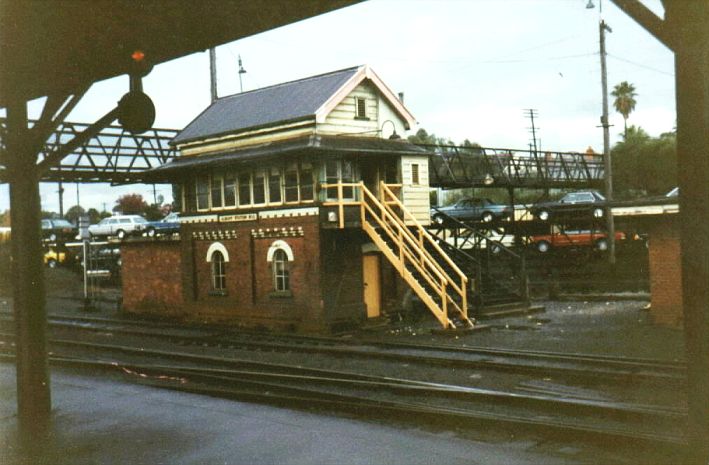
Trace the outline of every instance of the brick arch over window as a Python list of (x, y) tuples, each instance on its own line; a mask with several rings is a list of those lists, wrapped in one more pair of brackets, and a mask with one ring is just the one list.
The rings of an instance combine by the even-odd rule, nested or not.
[(213, 254), (217, 251), (221, 252), (225, 262), (229, 262), (229, 255), (227, 250), (225, 246), (218, 242), (213, 242), (207, 250), (206, 259), (207, 262), (212, 262), (212, 258)]
[(295, 259), (291, 248), (288, 243), (282, 240), (275, 240), (271, 245), (268, 250), (267, 255), (267, 262), (272, 262), (274, 254), (278, 250), (283, 250), (289, 262), (291, 262)]

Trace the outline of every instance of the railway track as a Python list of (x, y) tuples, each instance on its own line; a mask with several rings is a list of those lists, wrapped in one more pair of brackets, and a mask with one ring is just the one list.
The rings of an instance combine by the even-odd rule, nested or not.
[[(247, 350), (311, 354), (320, 354), (344, 358), (356, 358), (422, 365), (464, 369), (481, 369), (509, 373), (518, 373), (591, 382), (607, 382), (636, 383), (640, 382), (659, 383), (681, 386), (686, 382), (686, 366), (682, 363), (645, 359), (597, 355), (545, 352), (469, 346), (463, 347), (444, 344), (427, 344), (333, 337), (267, 334), (238, 330), (234, 331), (212, 326), (192, 327), (178, 324), (89, 317), (72, 317), (50, 316), (49, 321), (51, 328), (72, 329), (95, 332), (138, 336), (164, 340), (184, 346), (192, 345)], [(4, 317), (2, 321), (11, 321)]]
[[(328, 409), (388, 419), (393, 415), (402, 419), (423, 419), (457, 427), (479, 427), (480, 422), (513, 425), (517, 428), (527, 428), (602, 440), (638, 441), (659, 446), (683, 445), (686, 410), (654, 406), (515, 393), (456, 385), (332, 370), (316, 369), (291, 365), (260, 362), (229, 357), (131, 347), (118, 344), (104, 344), (52, 338), (51, 343), (51, 363), (71, 367), (120, 373), (137, 381), (165, 388), (248, 401), (255, 401), (294, 407)], [(12, 334), (2, 333), (2, 358), (7, 361), (12, 360)]]

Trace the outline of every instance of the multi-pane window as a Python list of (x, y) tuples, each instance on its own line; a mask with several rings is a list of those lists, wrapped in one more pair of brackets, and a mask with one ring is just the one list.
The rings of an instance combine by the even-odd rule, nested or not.
[(412, 164), (411, 167), (411, 174), (412, 184), (414, 185), (418, 185), (420, 184), (419, 171), (419, 164)]
[(253, 204), (265, 204), (265, 187), (266, 189), (265, 180), (265, 173), (261, 170), (258, 171), (253, 174)]
[[(341, 183), (354, 183), (354, 170), (353, 163), (350, 161), (343, 160), (341, 164)], [(354, 199), (354, 188), (350, 186), (351, 187), (343, 187), (343, 199)]]
[(274, 286), (275, 291), (287, 291), (290, 289), (288, 263), (288, 258), (286, 252), (281, 249), (277, 249), (273, 255), (272, 266)]
[(355, 97), (355, 105), (356, 103), (355, 114), (357, 119), (367, 119), (366, 106), (366, 99), (364, 98), (359, 97)]
[[(337, 184), (340, 179), (339, 175), (340, 161), (338, 160), (327, 160), (325, 164), (325, 180), (326, 184)], [(337, 188), (333, 187), (327, 188), (326, 195), (327, 199), (337, 199), (338, 195)]]
[(269, 171), (268, 182), (269, 203), (279, 203), (282, 201), (281, 184), (281, 170), (278, 168), (271, 168)]
[(298, 167), (297, 163), (290, 163), (286, 168), (284, 178), (285, 202), (296, 202), (299, 200), (298, 181)]
[(211, 208), (223, 208), (223, 180), (222, 176), (213, 175), (211, 179)]
[[(326, 183), (330, 184), (343, 183), (354, 183), (354, 168), (351, 161), (343, 160), (327, 160), (325, 172)], [(354, 188), (351, 186), (347, 186), (342, 188), (343, 199), (354, 199)], [(327, 199), (337, 199), (338, 195), (337, 188), (333, 187), (327, 189)]]
[(199, 176), (196, 180), (196, 186), (195, 190), (196, 194), (196, 206), (198, 210), (204, 210), (209, 209), (209, 176)]
[(212, 284), (213, 290), (220, 291), (227, 289), (226, 288), (225, 258), (221, 251), (214, 251), (211, 257), (212, 262)]
[(238, 188), (239, 194), (239, 206), (247, 206), (252, 203), (251, 186), (251, 175), (249, 172), (240, 174), (238, 178), (239, 184)]
[[(311, 163), (291, 162), (285, 165), (279, 165), (252, 170), (228, 171), (197, 176), (193, 184), (187, 184), (182, 192), (183, 198), (187, 205), (186, 211), (218, 209), (246, 208), (257, 206), (287, 203), (312, 202), (315, 198), (315, 188), (314, 169)], [(350, 183), (354, 182), (354, 170), (352, 162), (334, 159), (326, 162), (327, 181), (334, 184), (341, 182)], [(346, 199), (354, 199), (354, 188), (345, 186), (343, 193)], [(337, 198), (337, 188), (330, 188), (328, 192), (328, 198)]]
[(223, 184), (224, 182), (224, 206), (229, 207), (235, 207), (237, 203), (236, 202), (236, 177), (234, 173), (227, 173), (224, 177)]
[(300, 192), (300, 201), (310, 201), (314, 199), (314, 193), (313, 170), (311, 163), (301, 163), (300, 168), (299, 176)]

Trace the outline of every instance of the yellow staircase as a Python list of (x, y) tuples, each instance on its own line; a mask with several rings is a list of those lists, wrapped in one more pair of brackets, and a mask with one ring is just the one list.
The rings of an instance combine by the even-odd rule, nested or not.
[[(380, 197), (375, 196), (361, 181), (360, 183), (343, 183), (322, 185), (326, 188), (337, 188), (338, 196), (337, 201), (327, 202), (323, 205), (336, 205), (339, 209), (338, 216), (340, 228), (344, 228), (344, 208), (348, 206), (358, 206), (360, 210), (360, 225), (383, 254), (398, 271), (400, 275), (442, 325), (444, 329), (456, 329), (453, 318), (467, 327), (474, 326), (467, 314), (467, 277), (440, 247), (427, 231), (405, 207), (387, 184), (380, 182)], [(343, 188), (352, 188), (359, 191), (358, 200), (343, 200)]]

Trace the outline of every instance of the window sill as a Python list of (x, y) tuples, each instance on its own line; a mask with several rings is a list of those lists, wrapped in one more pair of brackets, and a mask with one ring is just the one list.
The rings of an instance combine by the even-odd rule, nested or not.
[(368, 117), (355, 116), (355, 120), (369, 121), (372, 120)]
[(269, 294), (269, 298), (277, 299), (288, 298), (292, 298), (293, 296), (292, 291), (288, 290), (286, 291), (274, 291), (270, 293)]
[(225, 290), (212, 290), (207, 294), (210, 296), (220, 297), (224, 297), (228, 296), (228, 292)]

